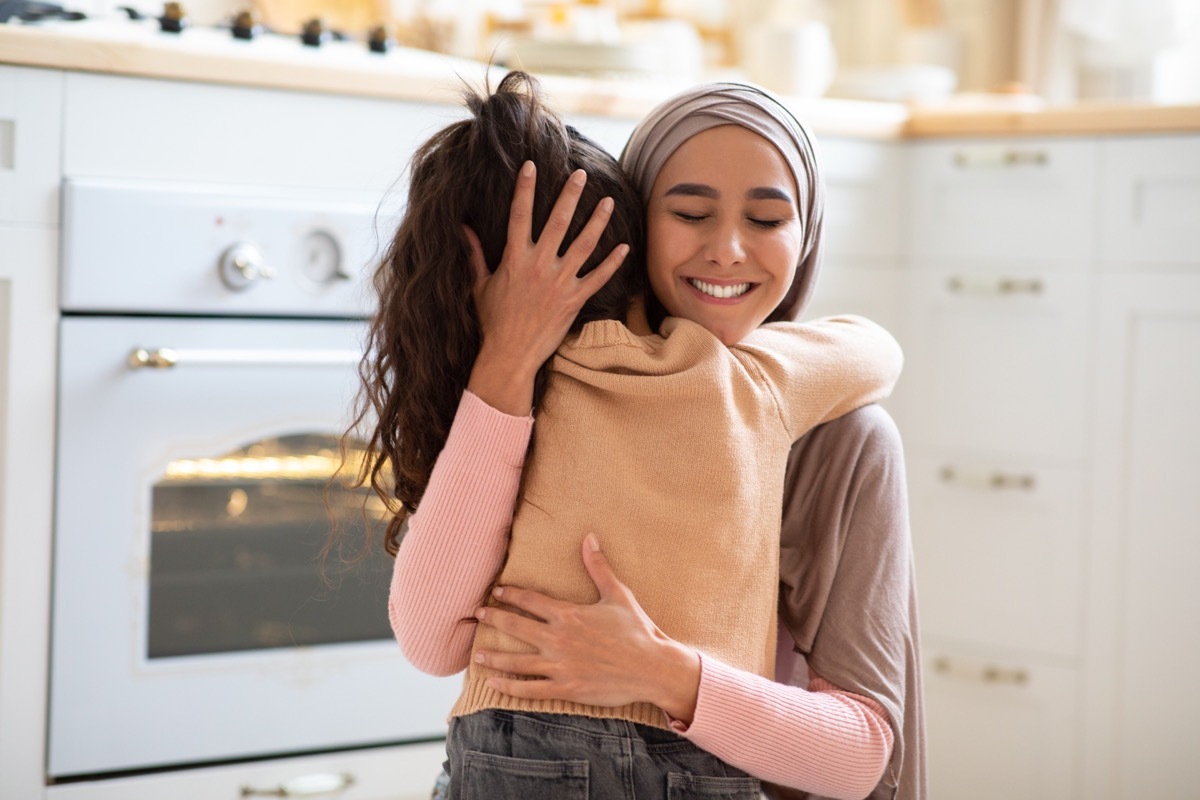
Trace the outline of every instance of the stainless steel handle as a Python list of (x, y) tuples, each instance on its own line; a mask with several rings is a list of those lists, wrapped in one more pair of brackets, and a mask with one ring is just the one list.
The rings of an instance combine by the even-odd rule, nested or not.
[(998, 471), (966, 471), (947, 466), (941, 469), (940, 476), (943, 482), (968, 488), (1001, 490), (1012, 489), (1031, 491), (1036, 487), (1036, 480), (1033, 474), (1022, 474), (1006, 473)]
[(361, 359), (362, 353), (352, 350), (317, 349), (301, 350), (276, 350), (256, 349), (236, 350), (202, 349), (146, 348), (139, 347), (132, 350), (128, 358), (128, 365), (133, 369), (153, 368), (160, 369), (171, 368), (180, 365), (229, 366), (331, 366), (356, 364)]
[(339, 793), (347, 789), (355, 783), (354, 775), (347, 773), (317, 773), (295, 778), (270, 788), (259, 788), (243, 785), (241, 789), (241, 797), (309, 797)]
[(937, 673), (950, 677), (958, 677), (994, 685), (1003, 685), (1022, 686), (1028, 683), (1030, 679), (1028, 671), (1022, 668), (1010, 667), (1004, 667), (992, 664), (984, 664), (980, 665), (963, 663), (957, 663), (948, 657), (940, 656), (934, 660), (934, 669)]
[(1042, 281), (1036, 278), (1030, 279), (998, 278), (994, 279), (984, 278), (974, 278), (954, 276), (948, 279), (947, 287), (952, 293), (965, 294), (996, 295), (1030, 294), (1034, 295), (1041, 294), (1044, 288)]
[(1019, 166), (1043, 166), (1049, 163), (1049, 153), (1039, 150), (1023, 150), (1006, 147), (997, 147), (993, 148), (974, 148), (956, 151), (953, 156), (952, 162), (956, 168), (1003, 168)]

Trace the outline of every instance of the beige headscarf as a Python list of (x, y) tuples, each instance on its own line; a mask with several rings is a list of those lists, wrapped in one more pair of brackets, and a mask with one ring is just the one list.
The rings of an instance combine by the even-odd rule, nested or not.
[(656, 177), (664, 164), (680, 145), (700, 132), (723, 125), (736, 124), (758, 134), (773, 144), (781, 153), (794, 177), (799, 195), (798, 206), (803, 225), (803, 239), (800, 259), (792, 286), (767, 321), (796, 319), (814, 290), (822, 253), (824, 190), (816, 144), (806, 129), (779, 100), (765, 90), (751, 85), (732, 83), (709, 83), (692, 88), (663, 102), (636, 127), (621, 156), (621, 164), (644, 200), (648, 200)]

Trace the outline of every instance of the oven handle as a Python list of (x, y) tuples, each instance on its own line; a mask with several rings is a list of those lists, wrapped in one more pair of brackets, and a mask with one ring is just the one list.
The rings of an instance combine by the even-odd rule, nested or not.
[(328, 366), (354, 365), (360, 361), (362, 353), (352, 350), (315, 349), (305, 350), (267, 350), (257, 349), (235, 350), (202, 349), (145, 348), (138, 347), (131, 351), (127, 363), (131, 369), (165, 369), (183, 365), (226, 366)]
[(274, 787), (264, 788), (243, 785), (241, 789), (241, 797), (309, 797), (343, 792), (355, 783), (354, 775), (347, 773), (317, 773), (296, 778), (283, 782)]

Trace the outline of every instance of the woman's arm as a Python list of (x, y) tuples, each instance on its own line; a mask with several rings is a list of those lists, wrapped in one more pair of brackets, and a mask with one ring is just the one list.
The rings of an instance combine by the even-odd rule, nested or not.
[(441, 676), (465, 669), (474, 627), (470, 617), (502, 564), (532, 422), (530, 415), (535, 376), (542, 363), (555, 351), (582, 305), (617, 269), (629, 248), (620, 246), (583, 279), (576, 274), (590, 255), (611, 214), (612, 200), (601, 200), (585, 227), (560, 257), (558, 253), (587, 177), (578, 170), (564, 187), (536, 243), (532, 240), (531, 224), (536, 176), (533, 162), (526, 162), (517, 178), (504, 253), (494, 273), (489, 270), (476, 234), (466, 227), (476, 279), (472, 295), (480, 321), (482, 345), (447, 440), (396, 556), (389, 600), (389, 618), (406, 657), (421, 670)]
[(538, 677), (542, 680), (489, 678), (494, 689), (518, 697), (567, 700), (606, 707), (648, 701), (668, 713), (671, 727), (713, 754), (761, 779), (836, 798), (862, 798), (879, 782), (891, 752), (892, 730), (881, 706), (814, 677), (809, 689), (787, 686), (734, 668), (700, 654), (670, 639), (647, 617), (629, 590), (616, 578), (590, 535), (585, 540), (583, 560), (601, 596), (594, 605), (574, 605), (515, 587), (499, 587), (499, 600), (534, 617), (495, 608), (479, 609), (477, 618), (536, 647), (536, 654), (478, 653), (486, 665), (508, 673)]
[(490, 407), (468, 390), (463, 396), (445, 446), (436, 463), (419, 510), (412, 516), (395, 561), (388, 606), (392, 629), (407, 659), (422, 671), (436, 675), (451, 675), (466, 668), (475, 626), (472, 616), (503, 564), (524, 459), (533, 423), (532, 417), (509, 416)]

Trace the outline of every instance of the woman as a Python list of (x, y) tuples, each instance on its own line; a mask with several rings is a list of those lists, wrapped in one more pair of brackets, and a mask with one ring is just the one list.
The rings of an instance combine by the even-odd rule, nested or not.
[[(815, 429), (793, 447), (787, 471), (780, 558), (780, 642), (777, 678), (831, 696), (839, 690), (885, 709), (894, 743), (867, 796), (874, 798), (925, 798), (926, 792), (923, 713), (917, 616), (902, 453), (898, 432), (885, 411), (870, 405)], [(541, 627), (521, 625), (521, 634), (540, 655), (540, 663), (510, 666), (511, 671), (544, 679), (536, 684), (514, 681), (503, 685), (517, 695), (536, 685), (539, 693), (568, 700), (604, 692), (614, 698), (643, 693), (644, 667), (658, 646), (637, 605), (599, 560), (584, 551), (583, 558), (608, 593), (594, 607), (565, 607), (511, 587), (504, 589), (507, 604), (543, 614)], [(807, 793), (776, 789), (780, 797), (813, 797), (835, 793), (818, 762), (810, 776), (798, 776), (786, 766), (821, 760), (827, 755), (810, 747), (806, 735), (814, 693), (795, 688), (760, 685), (748, 692), (731, 692), (717, 681), (707, 688), (703, 679), (692, 700), (697, 711), (690, 727), (676, 726), (689, 740), (754, 774), (808, 789)], [(672, 153), (697, 134), (722, 125), (754, 126), (774, 141), (788, 135), (790, 114), (764, 93), (748, 87), (718, 84), (699, 87), (662, 103), (636, 130), (621, 159), (648, 204), (650, 249), (655, 247), (655, 182)], [(813, 291), (820, 253), (819, 233), (788, 294), (771, 316), (772, 320), (798, 317)], [(813, 181), (808, 214), (818, 232), (821, 214), (819, 181)], [(487, 623), (505, 628), (515, 620), (502, 612), (491, 612)], [(782, 120), (782, 130), (761, 120), (759, 113)], [(706, 154), (715, 162), (723, 153)]]
[[(810, 171), (791, 168), (793, 180), (773, 182), (771, 186), (791, 184), (787, 191), (776, 190), (774, 195), (770, 194), (748, 198), (748, 205), (755, 212), (748, 223), (762, 235), (747, 235), (744, 243), (755, 257), (768, 256), (765, 260), (755, 261), (756, 269), (738, 271), (737, 280), (729, 280), (717, 275), (677, 275), (669, 279), (664, 277), (655, 287), (657, 295), (670, 295), (671, 291), (680, 290), (666, 302), (667, 306), (686, 319), (694, 317), (724, 341), (728, 338), (733, 343), (748, 334), (772, 309), (783, 297), (785, 291), (794, 288), (791, 275), (796, 269), (797, 256), (800, 252), (799, 248), (773, 247), (788, 238), (767, 232), (782, 225), (786, 216), (774, 213), (762, 214), (761, 210), (784, 203), (792, 212), (798, 203), (803, 203), (810, 212), (813, 207), (819, 208), (819, 198), (814, 198), (810, 186), (800, 186), (800, 174), (808, 175)], [(673, 185), (673, 189), (683, 188), (679, 191), (669, 192), (673, 203), (682, 203), (683, 207), (672, 210), (669, 215), (677, 225), (681, 224), (685, 227), (704, 227), (703, 215), (690, 213), (694, 210), (687, 206), (705, 198), (704, 191), (697, 192), (689, 191), (698, 187), (711, 191), (714, 185), (722, 186), (719, 180), (712, 183), (679, 182)], [(749, 160), (742, 163), (754, 164), (756, 158), (761, 158), (761, 147), (772, 147), (766, 140), (751, 142), (752, 146), (747, 147), (747, 138), (741, 128), (727, 129), (714, 131), (711, 135), (697, 136), (697, 142), (712, 137), (718, 149), (731, 147), (744, 149)], [(846, 711), (853, 717), (857, 709), (860, 716), (875, 717), (878, 728), (878, 717), (868, 701), (848, 697), (845, 693), (831, 691), (828, 699), (832, 698), (832, 702), (826, 702), (816, 716), (832, 711), (834, 725), (845, 720), (837, 717), (839, 712), (844, 719)], [(472, 382), (478, 374), (486, 374), (489, 361), (486, 357), (488, 336), (485, 336), (483, 349), (472, 373)], [(579, 702), (603, 706), (614, 698), (593, 693), (581, 698)], [(699, 659), (693, 656), (680, 662), (692, 671), (692, 676), (698, 678)], [(494, 278), (488, 279), (481, 272), (480, 283), (487, 285), (509, 275), (509, 270), (498, 270)], [(488, 306), (486, 291), (476, 294), (480, 307), (480, 317), (486, 316), (484, 311)], [(806, 241), (806, 250), (811, 250), (813, 241), (810, 225), (804, 225), (803, 230)], [(588, 565), (594, 574), (597, 564), (603, 564), (602, 557), (595, 550), (591, 549), (593, 562)], [(720, 672), (722, 667), (715, 661), (706, 664), (705, 673)], [(678, 311), (670, 306), (689, 303), (690, 299), (699, 301), (689, 309)], [(691, 717), (686, 703), (678, 709), (674, 709), (676, 716)], [(779, 252), (790, 253), (790, 265), (778, 258)], [(616, 583), (601, 587), (602, 596), (611, 593), (606, 590), (615, 587)], [(762, 306), (762, 298), (771, 296), (770, 305)], [(503, 621), (505, 611), (496, 611), (499, 621)], [(815, 783), (809, 781), (806, 785), (822, 786), (819, 777)], [(672, 709), (671, 704), (661, 701), (660, 707)], [(772, 264), (784, 267), (777, 272), (772, 271)], [(509, 371), (509, 385), (523, 382), (510, 380), (513, 373)], [(737, 685), (740, 678), (732, 677), (732, 685)], [(680, 654), (680, 648), (673, 647), (671, 653)], [(786, 276), (786, 283), (781, 283), (778, 276)], [(695, 709), (696, 705), (694, 694), (690, 705)], [(622, 702), (626, 703), (640, 698), (635, 696)], [(810, 724), (809, 735), (817, 733)], [(400, 572), (401, 561), (397, 561), (397, 571)], [(827, 725), (832, 719), (822, 717)], [(887, 736), (876, 736), (886, 742)], [(687, 282), (688, 288), (683, 288), (683, 281)], [(666, 267), (664, 274), (670, 273), (670, 269)], [(753, 313), (745, 313), (747, 309), (753, 309)], [(754, 153), (755, 147), (759, 147), (759, 153)], [(756, 305), (762, 307), (761, 311), (755, 309)], [(651, 250), (655, 246), (652, 239)], [(785, 773), (783, 778), (791, 778)], [(769, 158), (779, 159), (773, 155)], [(522, 398), (521, 403), (528, 402)], [(652, 270), (652, 280), (655, 274)], [(619, 702), (610, 705), (623, 704)]]

